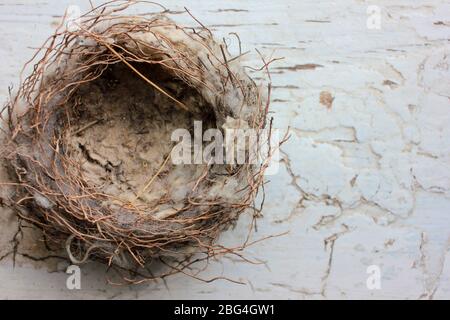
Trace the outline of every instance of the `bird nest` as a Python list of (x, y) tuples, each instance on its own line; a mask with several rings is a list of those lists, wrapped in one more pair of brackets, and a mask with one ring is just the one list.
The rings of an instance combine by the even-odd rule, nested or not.
[[(215, 41), (210, 31), (192, 17), (200, 26), (196, 28), (188, 28), (176, 24), (163, 13), (133, 16), (122, 13), (131, 3), (113, 2), (84, 14), (72, 31), (62, 25), (36, 54), (32, 73), (22, 82), (17, 94), (13, 95), (6, 107), (6, 140), (1, 154), (14, 176), (14, 194), (7, 200), (21, 218), (41, 228), (47, 241), (66, 250), (68, 258), (76, 264), (95, 259), (124, 270), (139, 270), (156, 261), (167, 266), (161, 273), (133, 273), (143, 276), (139, 279), (126, 277), (127, 281), (135, 282), (163, 277), (176, 272), (186, 273), (192, 262), (243, 249), (223, 247), (217, 240), (220, 233), (235, 222), (239, 215), (250, 208), (256, 218), (255, 199), (262, 184), (272, 149), (257, 163), (222, 163), (197, 153), (209, 144), (194, 138), (192, 150), (181, 150), (186, 161), (175, 161), (174, 155), (180, 152), (180, 145), (173, 141), (174, 132), (184, 128), (183, 134), (202, 135), (212, 129), (224, 133), (226, 129), (246, 128), (256, 132), (258, 150), (269, 139), (261, 134), (266, 127), (268, 99), (262, 96), (260, 88), (248, 77), (240, 63), (240, 56), (232, 57), (224, 44)], [(220, 150), (215, 148), (211, 155), (215, 157)], [(200, 128), (192, 126), (196, 120)]]

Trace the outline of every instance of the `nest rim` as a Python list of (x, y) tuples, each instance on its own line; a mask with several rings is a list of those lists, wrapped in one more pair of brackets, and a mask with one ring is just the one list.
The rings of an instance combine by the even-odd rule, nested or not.
[[(77, 264), (97, 259), (111, 266), (117, 266), (121, 269), (135, 271), (137, 266), (143, 268), (148, 262), (156, 258), (169, 269), (157, 275), (147, 274), (132, 278), (124, 276), (125, 283), (140, 283), (161, 278), (179, 272), (198, 278), (187, 271), (193, 262), (204, 261), (221, 254), (234, 253), (241, 257), (240, 251), (250, 243), (248, 237), (241, 247), (228, 248), (216, 243), (220, 233), (234, 223), (242, 212), (253, 208), (252, 226), (260, 211), (254, 207), (254, 201), (264, 183), (264, 172), (270, 160), (270, 154), (261, 166), (241, 165), (231, 174), (240, 175), (246, 180), (246, 192), (237, 203), (197, 203), (193, 200), (190, 205), (197, 208), (207, 207), (204, 213), (184, 220), (186, 224), (182, 231), (170, 229), (167, 224), (160, 227), (169, 229), (158, 235), (135, 228), (124, 228), (109, 218), (114, 215), (100, 206), (91, 204), (106, 195), (97, 194), (94, 189), (76, 176), (69, 176), (64, 168), (55, 169), (55, 163), (63, 167), (71, 164), (58, 153), (61, 147), (55, 134), (60, 128), (49, 130), (55, 120), (48, 111), (59, 105), (65, 105), (75, 93), (81, 82), (93, 81), (102, 75), (95, 72), (87, 78), (79, 77), (94, 70), (83, 65), (65, 74), (53, 68), (61, 65), (66, 50), (72, 55), (78, 47), (71, 47), (81, 39), (84, 44), (91, 40), (102, 47), (103, 52), (95, 52), (98, 59), (87, 60), (93, 65), (98, 63), (103, 64), (121, 63), (127, 66), (156, 90), (170, 99), (183, 110), (186, 106), (143, 75), (132, 64), (132, 60), (145, 60), (140, 63), (158, 63), (162, 61), (145, 55), (139, 56), (128, 48), (119, 46), (114, 38), (107, 38), (108, 32), (124, 31), (120, 36), (129, 36), (130, 30), (148, 27), (149, 17), (132, 17), (119, 14), (137, 1), (125, 5), (120, 1), (112, 1), (113, 5), (104, 5), (85, 14), (81, 31), (72, 31), (58, 28), (55, 33), (39, 51), (44, 55), (36, 64), (33, 73), (22, 81), (18, 92), (5, 107), (7, 114), (7, 143), (1, 154), (14, 172), (16, 182), (9, 184), (15, 188), (14, 197), (7, 202), (17, 213), (19, 217), (37, 226), (56, 244), (64, 246), (71, 262)], [(200, 26), (200, 31), (193, 33), (171, 21), (167, 21), (160, 15), (151, 15), (150, 21), (176, 28), (207, 49), (217, 61), (211, 65), (217, 67), (225, 91), (232, 87), (236, 90), (241, 90), (242, 102), (255, 107), (250, 114), (253, 118), (252, 127), (262, 131), (266, 127), (270, 96), (270, 85), (267, 102), (263, 99), (256, 84), (248, 77), (248, 83), (243, 84), (239, 73), (230, 68), (230, 59), (222, 45), (212, 48), (207, 45), (217, 45), (211, 32), (187, 11)], [(162, 63), (167, 70), (179, 68), (172, 74), (189, 86), (201, 83), (194, 71), (178, 64), (179, 55), (171, 58), (175, 65)], [(43, 152), (37, 156), (26, 152), (25, 144), (39, 146)], [(92, 31), (100, 22), (115, 21), (101, 33)], [(256, 101), (247, 101), (247, 89), (257, 93)], [(240, 117), (222, 106), (224, 114), (216, 113), (216, 117), (228, 115)], [(54, 82), (53, 86), (41, 86), (54, 80), (53, 75), (64, 76)], [(28, 107), (24, 113), (19, 112), (21, 101), (25, 101)], [(186, 64), (191, 63), (191, 58), (180, 52)], [(50, 161), (44, 154), (50, 151), (56, 157)], [(210, 224), (196, 224), (197, 220), (209, 220)], [(191, 258), (198, 253), (204, 253), (204, 258)], [(155, 55), (160, 54), (161, 48), (156, 48)], [(98, 58), (108, 52), (103, 60)], [(30, 178), (30, 171), (37, 177)], [(76, 74), (75, 81), (69, 79)], [(171, 264), (166, 258), (174, 259)], [(249, 89), (246, 84), (255, 85)]]

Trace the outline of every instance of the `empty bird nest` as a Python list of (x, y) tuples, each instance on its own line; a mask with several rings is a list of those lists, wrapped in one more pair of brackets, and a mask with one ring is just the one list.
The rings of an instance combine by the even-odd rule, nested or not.
[[(71, 29), (62, 24), (35, 56), (33, 72), (21, 83), (17, 93), (12, 95), (3, 112), (5, 136), (1, 154), (14, 178), (13, 182), (2, 184), (15, 190), (5, 202), (12, 206), (20, 217), (40, 228), (46, 240), (54, 246), (64, 249), (72, 263), (79, 264), (92, 258), (124, 270), (133, 270), (136, 277), (124, 277), (127, 281), (138, 282), (162, 277), (177, 272), (187, 273), (192, 262), (243, 249), (223, 247), (217, 240), (220, 233), (235, 222), (239, 215), (248, 209), (256, 217), (255, 198), (264, 181), (263, 175), (271, 155), (272, 147), (259, 163), (230, 164), (207, 161), (180, 163), (172, 159), (175, 145), (172, 134), (182, 127), (194, 134), (193, 121), (201, 121), (200, 135), (209, 129), (252, 128), (262, 140), (261, 132), (271, 125), (267, 120), (268, 96), (246, 74), (237, 57), (230, 56), (225, 44), (215, 41), (210, 31), (192, 17), (199, 26), (195, 28), (179, 27), (163, 13), (133, 16), (123, 13), (133, 2), (112, 1), (81, 16), (75, 27)], [(155, 261), (168, 267), (158, 274), (137, 272)]]

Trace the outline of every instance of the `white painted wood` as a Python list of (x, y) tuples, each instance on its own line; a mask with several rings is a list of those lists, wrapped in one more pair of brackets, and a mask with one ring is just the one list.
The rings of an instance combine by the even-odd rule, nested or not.
[[(66, 287), (67, 275), (62, 272), (52, 273), (21, 256), (14, 270), (9, 256), (0, 263), (0, 298), (133, 298), (161, 299), (170, 298), (288, 298), (292, 299), (349, 298), (450, 298), (450, 91), (450, 4), (444, 0), (415, 1), (411, 0), (343, 1), (316, 0), (194, 1), (183, 3), (179, 1), (164, 1), (165, 6), (175, 11), (183, 10), (184, 5), (219, 37), (234, 38), (229, 32), (239, 32), (244, 51), (253, 50), (248, 65), (258, 66), (257, 47), (265, 56), (286, 57), (272, 66), (273, 98), (272, 110), (277, 128), (292, 127), (292, 138), (282, 149), (283, 161), (278, 174), (271, 177), (266, 189), (267, 196), (264, 218), (259, 221), (257, 238), (290, 230), (289, 235), (265, 241), (248, 249), (247, 256), (265, 261), (262, 265), (250, 265), (225, 258), (211, 265), (205, 276), (223, 275), (244, 281), (244, 286), (220, 280), (207, 284), (179, 275), (167, 279), (167, 287), (162, 283), (119, 288), (106, 285), (100, 268), (90, 265), (83, 267), (82, 290), (69, 291)], [(5, 101), (9, 84), (17, 85), (20, 68), (50, 33), (67, 6), (74, 3), (88, 9), (88, 1), (51, 1), (3, 0), (0, 4), (0, 58), (2, 69), (0, 80), (0, 100)], [(1, 257), (11, 248), (8, 242), (15, 230), (15, 221), (3, 210), (1, 216)], [(377, 265), (381, 272), (381, 290), (369, 290), (366, 284), (368, 278), (367, 267)], [(381, 13), (380, 29), (368, 29), (368, 5), (377, 5)], [(242, 222), (236, 229), (227, 233), (223, 239), (243, 238), (247, 230)], [(188, 22), (189, 17), (175, 14), (174, 20)], [(334, 99), (327, 108), (326, 95), (327, 91)]]

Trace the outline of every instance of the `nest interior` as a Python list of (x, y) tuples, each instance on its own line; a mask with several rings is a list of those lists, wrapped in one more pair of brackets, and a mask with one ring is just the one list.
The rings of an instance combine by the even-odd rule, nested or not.
[[(171, 141), (171, 135), (175, 130), (182, 128), (190, 130), (193, 137), (193, 121), (202, 121), (202, 129), (214, 128), (216, 124), (214, 115), (209, 112), (207, 104), (199, 94), (179, 80), (169, 76), (157, 65), (136, 65), (137, 69), (145, 69), (140, 72), (156, 83), (177, 99), (196, 106), (198, 111), (194, 113), (178, 108), (168, 97), (151, 87), (124, 64), (120, 63), (107, 68), (101, 77), (79, 87), (69, 102), (72, 106), (68, 115), (64, 113), (59, 126), (65, 126), (64, 139), (68, 156), (80, 166), (82, 176), (85, 181), (107, 195), (117, 198), (105, 201), (104, 206), (119, 206), (124, 203), (131, 203), (148, 213), (148, 208), (153, 208), (152, 213), (159, 218), (167, 217), (171, 210), (165, 210), (183, 205), (180, 203), (192, 189), (196, 181), (206, 169), (206, 164), (188, 165), (174, 165), (171, 161), (165, 162), (170, 155), (175, 142)], [(169, 206), (160, 206), (167, 201), (171, 202)], [(148, 181), (155, 177), (150, 186)]]
[(21, 217), (42, 229), (45, 237), (55, 245), (64, 247), (73, 263), (81, 263), (92, 258), (127, 269), (142, 267), (155, 259), (170, 258), (176, 261), (167, 272), (159, 275), (149, 274), (144, 279), (152, 279), (182, 271), (190, 265), (192, 253), (203, 253), (205, 258), (233, 251), (216, 243), (219, 233), (232, 224), (242, 212), (253, 206), (270, 154), (261, 165), (173, 164), (169, 161), (172, 148), (171, 133), (178, 128), (193, 129), (193, 120), (201, 120), (204, 128), (249, 127), (259, 131), (265, 127), (268, 105), (258, 87), (247, 75), (236, 57), (232, 57), (223, 45), (215, 41), (210, 31), (202, 26), (198, 29), (180, 27), (163, 15), (133, 17), (117, 15), (125, 7), (93, 11), (85, 15), (77, 31), (58, 30), (41, 49), (42, 57), (36, 62), (33, 73), (21, 84), (19, 91), (6, 106), (7, 118), (6, 142), (1, 154), (7, 162), (15, 180), (11, 197), (5, 200)]

